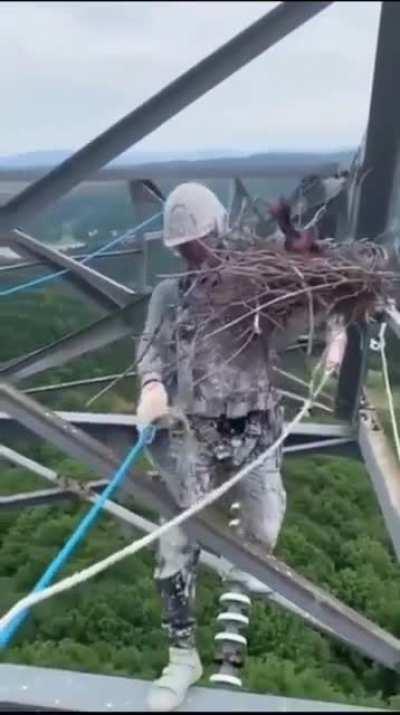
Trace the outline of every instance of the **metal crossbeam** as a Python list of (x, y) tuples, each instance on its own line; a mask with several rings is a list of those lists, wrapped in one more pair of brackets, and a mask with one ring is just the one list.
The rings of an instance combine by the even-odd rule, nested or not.
[(15, 230), (10, 234), (0, 239), (0, 245), (8, 246), (18, 253), (29, 258), (40, 259), (55, 271), (66, 269), (66, 273), (60, 277), (78, 287), (79, 291), (92, 300), (98, 305), (108, 310), (112, 310), (116, 307), (124, 307), (132, 301), (136, 293), (127, 287), (89, 267), (37, 240), (31, 236), (19, 230)]
[(132, 337), (133, 329), (137, 315), (136, 311), (141, 302), (148, 299), (148, 296), (140, 296), (133, 304), (121, 309), (116, 310), (111, 314), (93, 322), (88, 326), (72, 333), (63, 338), (16, 359), (0, 365), (0, 379), (6, 379), (12, 383), (40, 373), (52, 368), (59, 367), (72, 360), (111, 344), (126, 337)]
[[(295, 427), (284, 443), (284, 451), (289, 454), (302, 451), (315, 451), (319, 453), (323, 450), (333, 454), (341, 454), (359, 457), (359, 452), (356, 440), (356, 436), (348, 425), (336, 425), (313, 423), (302, 423)], [(88, 434), (119, 453), (128, 448), (137, 434), (136, 427), (136, 416), (127, 414), (58, 411), (54, 413), (70, 424), (83, 430)], [(8, 438), (13, 438), (22, 428), (13, 420), (11, 415), (0, 412), (0, 428)], [(29, 432), (24, 435), (24, 440), (29, 436)]]
[[(221, 524), (221, 514), (214, 508), (208, 508), (205, 513), (192, 518), (185, 526), (190, 535), (211, 551), (221, 554), (239, 568), (257, 579), (290, 601), (333, 632), (337, 638), (358, 649), (366, 656), (396, 670), (400, 661), (400, 642), (395, 638), (312, 584), (276, 559), (261, 552), (255, 547), (245, 544)], [(118, 468), (118, 461), (111, 450), (107, 449), (99, 442), (66, 423), (57, 415), (35, 403), (32, 399), (23, 395), (9, 385), (0, 385), (0, 406), (34, 433), (50, 441), (71, 456), (86, 464), (107, 479)], [(138, 503), (149, 506), (168, 518), (176, 513), (176, 506), (163, 484), (153, 480), (138, 480), (134, 478), (123, 487), (125, 492), (132, 495)]]
[(155, 95), (59, 165), (34, 184), (29, 186), (0, 209), (0, 232), (16, 227), (62, 196), (132, 146), (243, 67), (262, 53), (329, 6), (332, 2), (300, 2), (291, 0), (282, 3), (172, 82)]
[[(72, 484), (68, 489), (59, 488), (47, 489), (7, 496), (0, 496), (0, 510), (19, 509), (23, 507), (30, 507), (55, 504), (61, 502), (72, 499), (77, 499), (81, 496), (79, 488), (74, 489)], [(104, 480), (101, 480), (88, 484), (87, 487), (94, 491), (101, 491), (107, 486), (108, 482)]]
[(275, 225), (275, 220), (269, 220), (262, 213), (256, 204), (255, 204), (253, 199), (242, 180), (238, 176), (234, 180), (234, 188), (232, 204), (230, 212), (230, 223), (232, 224), (237, 219), (242, 208), (243, 202), (246, 202), (260, 222), (260, 225), (266, 230), (269, 223), (272, 232)]
[[(18, 495), (2, 502), (0, 498), (0, 508), (7, 509), (25, 506), (31, 507), (50, 504), (62, 500), (76, 499), (78, 496), (86, 501), (94, 503), (96, 499), (92, 492), (100, 492), (107, 483), (102, 481), (86, 483), (82, 486), (69, 479), (69, 490), (60, 489), (59, 497), (55, 497), (54, 492), (57, 490), (49, 490), (26, 495)], [(309, 624), (332, 637), (332, 630), (288, 600), (257, 579), (248, 576), (246, 580), (246, 588), (250, 593), (275, 604), (299, 616)], [(157, 525), (123, 506), (111, 500), (106, 500), (103, 509), (126, 528), (143, 531), (149, 533), (156, 529)], [(53, 483), (58, 483), (66, 481), (55, 472), (7, 447), (0, 446), (0, 456), (19, 466), (23, 466), (39, 476)], [(229, 570), (231, 565), (225, 558), (202, 549), (200, 555), (200, 562), (215, 572), (222, 578)], [(137, 475), (137, 478), (144, 478), (144, 475)]]
[[(0, 711), (10, 712), (16, 710), (24, 711), (79, 712), (146, 712), (146, 703), (149, 685), (148, 681), (135, 678), (108, 676), (57, 669), (9, 664), (0, 664)], [(178, 708), (176, 712), (257, 712), (261, 713), (274, 712), (319, 712), (368, 711), (373, 709), (329, 702), (282, 697), (216, 688), (210, 688), (194, 686), (190, 690), (186, 702)]]
[[(272, 602), (294, 613), (321, 630), (331, 635), (331, 630), (326, 628), (295, 605), (275, 592), (256, 579), (248, 577), (246, 587), (251, 593)], [(103, 509), (126, 528), (143, 531), (149, 533), (156, 529), (157, 525), (123, 506), (111, 500), (106, 500)], [(22, 466), (40, 477), (54, 484), (64, 484), (65, 480), (56, 472), (36, 462), (7, 447), (0, 445), (0, 457), (18, 466)], [(86, 501), (94, 503), (97, 497), (91, 492), (101, 491), (107, 483), (102, 481), (85, 483), (82, 485), (70, 478), (68, 490), (60, 489), (60, 499), (74, 499), (78, 496)], [(54, 490), (48, 490), (48, 499), (44, 492), (27, 495), (29, 501), (22, 503), (21, 495), (0, 503), (0, 508), (13, 508), (27, 505), (31, 507), (42, 504), (52, 503), (54, 499)], [(230, 563), (225, 559), (202, 549), (200, 556), (201, 563), (222, 576), (230, 569)], [(145, 478), (142, 474), (136, 478)]]

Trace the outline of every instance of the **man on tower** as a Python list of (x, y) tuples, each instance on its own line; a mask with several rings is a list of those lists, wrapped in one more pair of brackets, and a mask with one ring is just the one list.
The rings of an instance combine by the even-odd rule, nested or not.
[[(255, 335), (235, 358), (232, 333), (228, 330), (218, 332), (199, 343), (196, 326), (199, 320), (198, 306), (212, 299), (213, 286), (206, 269), (215, 265), (215, 251), (225, 247), (229, 228), (227, 213), (215, 195), (205, 185), (186, 183), (177, 187), (168, 197), (164, 209), (164, 244), (181, 255), (188, 269), (182, 277), (163, 280), (156, 286), (150, 301), (146, 323), (139, 347), (138, 370), (141, 382), (141, 393), (137, 413), (139, 424), (145, 425), (164, 417), (170, 405), (185, 415), (190, 427), (190, 440), (184, 433), (161, 427), (149, 449), (150, 456), (180, 509), (184, 509), (195, 503), (216, 485), (217, 479), (225, 479), (253, 460), (279, 437), (283, 422), (283, 412), (278, 391), (273, 385), (271, 370), (272, 349), (262, 332)], [(151, 710), (172, 710), (182, 703), (189, 687), (202, 676), (202, 667), (195, 643), (195, 620), (193, 612), (196, 579), (200, 550), (198, 545), (189, 541), (184, 530), (179, 527), (170, 530), (160, 539), (155, 576), (164, 605), (163, 622), (169, 641), (169, 663), (150, 691), (148, 705)], [(245, 478), (240, 487), (240, 528), (245, 539), (262, 543), (268, 552), (272, 552), (278, 539), (286, 507), (286, 495), (281, 476), (282, 451), (278, 448)], [(337, 343), (330, 354), (337, 363), (342, 352)]]

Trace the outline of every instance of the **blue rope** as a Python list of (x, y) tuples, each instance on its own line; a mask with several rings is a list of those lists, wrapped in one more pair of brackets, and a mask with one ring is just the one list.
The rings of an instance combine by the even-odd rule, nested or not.
[[(82, 520), (56, 557), (51, 563), (35, 586), (33, 592), (41, 591), (51, 583), (81, 542), (87, 535), (100, 513), (106, 501), (122, 483), (127, 473), (129, 468), (133, 466), (140, 456), (143, 448), (154, 439), (155, 429), (151, 424), (140, 431), (139, 438), (118, 469), (113, 478), (96, 502)], [(0, 649), (4, 649), (9, 644), (19, 628), (29, 615), (29, 608), (16, 616), (0, 634)]]
[[(0, 291), (0, 297), (5, 297), (37, 286), (58, 278), (70, 272), (70, 269), (65, 269), (49, 274), (22, 284)], [(133, 232), (142, 230), (154, 221), (162, 216), (162, 212), (159, 212), (137, 226), (131, 229), (102, 247), (98, 249), (91, 254), (85, 257), (81, 262), (81, 264), (85, 264), (94, 258), (122, 241)]]

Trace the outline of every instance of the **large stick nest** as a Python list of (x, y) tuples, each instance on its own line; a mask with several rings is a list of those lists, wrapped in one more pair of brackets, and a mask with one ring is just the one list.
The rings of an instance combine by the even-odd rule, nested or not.
[(206, 326), (216, 332), (235, 326), (235, 332), (238, 327), (259, 332), (272, 328), (284, 329), (291, 318), (301, 312), (308, 311), (310, 325), (317, 314), (327, 316), (334, 312), (344, 315), (346, 323), (356, 319), (364, 318), (383, 300), (393, 297), (400, 279), (399, 274), (388, 270), (388, 254), (374, 242), (364, 240), (338, 244), (331, 241), (317, 242), (312, 252), (302, 253), (291, 252), (271, 241), (264, 241), (261, 245), (248, 247), (244, 250), (214, 250), (213, 265), (204, 267), (196, 273), (195, 284), (203, 286), (201, 293), (194, 289), (193, 299), (199, 321), (203, 321), (203, 331)]

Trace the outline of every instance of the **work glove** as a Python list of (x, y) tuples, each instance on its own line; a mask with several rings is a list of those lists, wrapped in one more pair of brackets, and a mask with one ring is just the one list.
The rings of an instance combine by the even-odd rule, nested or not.
[(151, 381), (143, 387), (140, 397), (139, 403), (137, 407), (137, 418), (139, 427), (143, 427), (156, 421), (164, 417), (168, 414), (168, 397), (163, 384), (158, 381)]

